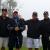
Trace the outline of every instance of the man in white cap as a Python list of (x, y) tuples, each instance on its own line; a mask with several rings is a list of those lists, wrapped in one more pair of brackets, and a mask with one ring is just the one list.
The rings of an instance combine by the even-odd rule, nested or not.
[(22, 32), (25, 28), (24, 24), (24, 20), (23, 19), (21, 20), (18, 15), (18, 13), (19, 12), (15, 11), (13, 13), (13, 20), (15, 21), (16, 25), (17, 26), (15, 30), (16, 30), (15, 32), (14, 30), (10, 32), (13, 33), (9, 35), (11, 35), (9, 38), (9, 50), (13, 50), (13, 47), (17, 48), (16, 49), (16, 50), (20, 50), (21, 46), (22, 48), (22, 43), (23, 39)]

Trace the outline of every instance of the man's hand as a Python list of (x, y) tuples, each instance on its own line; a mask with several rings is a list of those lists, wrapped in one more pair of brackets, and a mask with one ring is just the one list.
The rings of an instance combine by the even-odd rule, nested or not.
[(19, 31), (19, 27), (15, 27), (15, 31), (19, 32), (17, 31)]

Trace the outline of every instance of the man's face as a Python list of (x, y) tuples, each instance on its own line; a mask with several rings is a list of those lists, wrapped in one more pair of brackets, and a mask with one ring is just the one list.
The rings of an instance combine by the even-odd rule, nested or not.
[(35, 21), (37, 18), (37, 16), (33, 15), (32, 17)]
[(49, 17), (48, 11), (45, 11), (43, 14), (45, 19), (48, 19), (48, 15)]
[(44, 14), (44, 18), (48, 18), (49, 15), (48, 14)]
[(15, 17), (18, 16), (18, 13), (13, 13), (14, 18)]
[(2, 11), (2, 15), (4, 16), (7, 16), (7, 11)]

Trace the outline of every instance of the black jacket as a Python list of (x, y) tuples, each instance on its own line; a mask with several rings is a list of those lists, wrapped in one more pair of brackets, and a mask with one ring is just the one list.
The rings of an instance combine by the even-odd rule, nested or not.
[(40, 25), (39, 29), (43, 38), (49, 38), (50, 34), (50, 19), (49, 18), (47, 19), (42, 20)]
[(27, 37), (29, 37), (37, 39), (40, 37), (39, 31), (40, 21), (38, 19), (35, 21), (31, 19), (31, 20), (26, 21), (26, 25), (28, 25)]
[[(14, 36), (18, 37), (16, 36), (21, 37), (22, 37), (22, 31), (26, 30), (25, 29), (24, 20), (22, 19), (19, 20), (19, 26), (18, 23), (15, 22), (13, 26), (12, 25), (12, 24), (8, 27), (10, 31), (10, 32), (9, 36), (12, 37), (16, 37)], [(17, 31), (19, 32), (15, 31), (15, 27), (19, 27), (19, 31)], [(11, 26), (13, 29), (11, 31)]]
[(9, 32), (8, 25), (13, 23), (14, 24), (13, 20), (9, 19), (11, 18), (5, 17), (5, 20), (3, 16), (0, 16), (0, 37), (9, 37)]

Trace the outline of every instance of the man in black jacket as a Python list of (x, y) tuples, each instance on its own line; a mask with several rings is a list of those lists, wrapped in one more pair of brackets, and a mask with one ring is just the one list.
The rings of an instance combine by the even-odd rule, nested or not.
[(2, 9), (2, 15), (0, 17), (0, 46), (1, 50), (5, 50), (6, 46), (7, 48), (8, 42), (8, 37), (9, 35), (7, 27), (8, 22), (9, 18), (7, 16), (7, 9)]
[(32, 50), (32, 48), (36, 48), (34, 49), (37, 50), (39, 49), (39, 41), (40, 35), (38, 29), (39, 31), (40, 22), (37, 17), (37, 15), (38, 17), (37, 12), (33, 12), (32, 17), (32, 19), (27, 21), (26, 22), (27, 27), (28, 25), (27, 35), (28, 39), (27, 40), (27, 44), (28, 50)]
[[(22, 31), (24, 31), (25, 28), (25, 26), (24, 26), (24, 20), (19, 18), (19, 16), (18, 16), (18, 12), (16, 11), (13, 12), (13, 20), (15, 21), (17, 27), (15, 28), (16, 29), (11, 31), (11, 33), (10, 33), (10, 37), (9, 37), (9, 50), (13, 50), (13, 47), (15, 47), (16, 48), (16, 50), (20, 50), (21, 47), (22, 47), (22, 41), (23, 41)], [(15, 31), (16, 30), (16, 31)], [(12, 33), (12, 34), (11, 34)]]
[(46, 11), (42, 14), (44, 15), (44, 20), (41, 21), (40, 29), (39, 29), (41, 33), (42, 37), (43, 50), (50, 50), (50, 20), (48, 16), (49, 16), (48, 11)]

